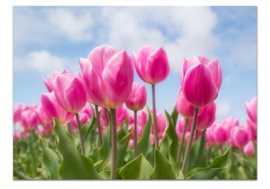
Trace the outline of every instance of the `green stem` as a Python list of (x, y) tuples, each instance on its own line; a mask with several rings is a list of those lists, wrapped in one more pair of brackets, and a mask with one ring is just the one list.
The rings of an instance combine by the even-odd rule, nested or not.
[(181, 137), (180, 145), (179, 148), (177, 158), (177, 163), (176, 161), (177, 166), (179, 166), (181, 154), (184, 142), (186, 130), (187, 124), (188, 123), (188, 119), (185, 119), (185, 123)]
[(195, 108), (193, 120), (191, 131), (191, 133), (189, 139), (188, 144), (185, 155), (184, 161), (182, 167), (181, 172), (184, 174), (188, 161), (190, 153), (191, 148), (193, 141), (194, 132), (196, 125), (198, 114), (199, 108)]
[(36, 161), (35, 152), (33, 147), (35, 135), (35, 130), (33, 129), (31, 130), (30, 131), (30, 150), (32, 158), (33, 162), (32, 160), (33, 170), (33, 174), (34, 176), (38, 175), (36, 173)]
[(157, 128), (156, 117), (156, 113), (155, 98), (155, 85), (152, 85), (152, 97), (153, 113), (153, 118), (154, 134), (155, 144), (155, 148), (158, 148), (158, 137)]
[[(98, 105), (95, 105), (96, 117), (98, 130), (99, 136), (99, 143), (101, 147), (102, 145), (102, 135), (100, 123), (99, 114), (98, 109)], [(106, 110), (104, 111), (106, 112)], [(106, 113), (105, 114), (106, 117)]]
[(82, 155), (85, 155), (84, 140), (83, 141), (82, 129), (81, 131), (82, 127), (80, 119), (79, 121), (79, 117), (78, 113), (75, 113), (76, 118), (78, 126), (79, 134), (80, 138), (81, 148)]
[(138, 157), (137, 156), (137, 111), (134, 111), (134, 145), (133, 143), (134, 147), (134, 158)]
[(117, 152), (117, 140), (116, 135), (117, 137), (116, 124), (116, 109), (111, 109), (111, 141), (112, 145), (111, 160), (111, 179), (116, 179), (116, 168)]

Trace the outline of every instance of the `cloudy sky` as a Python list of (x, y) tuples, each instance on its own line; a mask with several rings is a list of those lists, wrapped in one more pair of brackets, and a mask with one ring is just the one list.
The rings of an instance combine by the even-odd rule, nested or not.
[[(47, 90), (41, 78), (51, 74), (55, 70), (59, 71), (67, 69), (74, 73), (80, 71), (79, 58), (86, 58), (91, 50), (95, 47), (103, 44), (107, 44), (126, 50), (131, 55), (132, 50), (136, 52), (145, 44), (149, 44), (156, 48), (163, 46), (168, 55), (171, 70), (167, 79), (156, 86), (156, 94), (157, 108), (161, 111), (166, 110), (171, 113), (176, 102), (177, 93), (180, 86), (180, 70), (184, 58), (189, 60), (194, 56), (202, 55), (210, 59), (218, 59), (222, 68), (223, 76), (222, 85), (216, 102), (217, 106), (216, 119), (223, 119), (233, 115), (240, 119), (240, 124), (245, 124), (247, 116), (244, 103), (257, 95), (257, 7), (13, 7), (13, 104), (22, 103), (32, 104), (40, 102), (40, 95)], [(148, 94), (147, 105), (152, 108), (151, 89), (150, 85), (145, 83)], [(145, 84), (136, 73), (134, 80), (141, 84)]]

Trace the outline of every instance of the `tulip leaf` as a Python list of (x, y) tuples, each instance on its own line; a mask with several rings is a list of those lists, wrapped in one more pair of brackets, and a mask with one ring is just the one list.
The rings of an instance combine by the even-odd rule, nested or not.
[(117, 134), (117, 142), (119, 142), (121, 140), (127, 135), (128, 131), (129, 121), (129, 117), (123, 122), (125, 123), (121, 124), (121, 129), (120, 130)]
[(182, 172), (180, 171), (179, 171), (177, 179), (179, 180), (183, 180), (184, 178), (184, 176)]
[(126, 154), (127, 146), (128, 148), (130, 138), (132, 133), (132, 129), (122, 140), (117, 143), (117, 166), (115, 167), (119, 168), (122, 167), (124, 163), (124, 159)]
[(163, 155), (168, 159), (169, 158), (169, 154), (168, 149), (172, 142), (171, 138), (166, 134), (165, 135), (160, 144), (160, 152), (164, 154)]
[(245, 176), (244, 169), (241, 167), (237, 167), (237, 166), (233, 164), (232, 163), (229, 171), (229, 174), (235, 179), (241, 179), (239, 180), (247, 179), (246, 174)]
[[(102, 179), (109, 180), (110, 178), (110, 176), (111, 170), (104, 170), (106, 171), (102, 171), (102, 172), (98, 174), (100, 175)], [(122, 169), (120, 168), (116, 170), (116, 179), (122, 179), (120, 173), (119, 175), (119, 171)]]
[(60, 166), (61, 162), (58, 157), (56, 153), (52, 150), (51, 149), (46, 147), (42, 138), (40, 136), (40, 148), (41, 148), (43, 152), (42, 159), (42, 166), (43, 166), (48, 169), (51, 175), (50, 179), (59, 179), (58, 172), (58, 170)]
[(101, 160), (97, 162), (94, 164), (95, 169), (98, 171), (98, 170), (102, 164), (103, 162), (103, 160)]
[(148, 179), (151, 174), (153, 171), (154, 170), (150, 164), (144, 157), (141, 152), (141, 154), (134, 159), (128, 163), (123, 167), (121, 169), (119, 173), (123, 179)]
[(152, 117), (150, 112), (148, 106), (146, 106), (147, 112), (147, 121), (143, 129), (141, 138), (140, 138), (138, 142), (137, 147), (138, 154), (142, 153), (145, 158), (149, 152), (151, 152), (152, 147), (151, 142), (150, 134), (151, 134), (152, 121)]
[(172, 111), (171, 116), (173, 123), (174, 129), (176, 126), (178, 117), (178, 113), (176, 109), (176, 107), (175, 105), (173, 112)]
[(155, 151), (155, 157), (154, 170), (152, 174), (150, 175), (150, 179), (176, 179), (176, 175), (174, 170), (172, 166), (164, 155), (157, 149)]
[(220, 172), (228, 167), (228, 165), (229, 161), (228, 161), (231, 148), (229, 147), (226, 152), (222, 155), (215, 158), (210, 166), (205, 168), (198, 167), (191, 170), (185, 177), (185, 179), (212, 179), (217, 176)]
[(103, 142), (101, 147), (100, 148), (99, 153), (98, 160), (104, 160), (104, 161), (109, 157), (110, 151), (110, 126), (111, 125), (107, 126), (105, 132), (102, 136), (102, 140)]
[(92, 159), (89, 158), (81, 154), (77, 151), (76, 144), (76, 140), (73, 136), (68, 133), (66, 133), (62, 125), (59, 121), (54, 118), (54, 132), (58, 135), (59, 139), (58, 149), (61, 153), (63, 157), (63, 160), (58, 171), (60, 179), (99, 179), (101, 178), (95, 169)]

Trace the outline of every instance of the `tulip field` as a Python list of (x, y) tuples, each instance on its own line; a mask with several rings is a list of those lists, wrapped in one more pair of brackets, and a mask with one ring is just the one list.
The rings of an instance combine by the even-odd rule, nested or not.
[[(189, 60), (184, 59), (179, 80), (179, 86), (172, 86), (179, 89), (174, 109), (171, 113), (166, 110), (156, 108), (156, 96), (161, 95), (156, 92), (155, 86), (168, 78), (170, 70), (166, 49), (162, 47), (155, 49), (149, 45), (143, 46), (138, 53), (132, 51), (131, 56), (124, 50), (108, 45), (103, 45), (95, 48), (84, 58), (80, 58), (78, 64), (81, 68), (76, 74), (66, 70), (57, 70), (43, 80), (49, 92), (40, 94), (40, 104), (16, 104), (13, 108), (13, 180), (29, 179), (48, 180), (69, 179), (73, 180), (116, 179), (140, 180), (149, 179), (207, 180), (211, 179), (226, 180), (236, 180), (257, 179), (257, 97), (252, 98), (249, 102), (242, 103), (246, 110), (246, 125), (240, 125), (238, 117), (231, 117), (221, 120), (216, 120), (216, 113), (217, 107), (215, 103), (222, 85), (222, 70), (218, 60), (210, 60), (202, 56), (196, 56)], [(135, 71), (145, 86), (133, 81)], [(147, 93), (145, 85), (151, 85), (151, 94)], [(147, 105), (147, 99), (151, 97), (152, 102)]]

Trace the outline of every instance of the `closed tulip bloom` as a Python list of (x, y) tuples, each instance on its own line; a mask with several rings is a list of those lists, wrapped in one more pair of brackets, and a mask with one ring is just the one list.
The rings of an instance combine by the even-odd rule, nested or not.
[(85, 83), (86, 88), (88, 95), (88, 100), (90, 103), (111, 109), (116, 109), (127, 100), (132, 90), (132, 86), (134, 75), (133, 65), (130, 58), (125, 50), (120, 50), (108, 45), (105, 45), (94, 48), (90, 53), (87, 59), (81, 58), (80, 61), (80, 65)]
[(17, 123), (17, 122), (21, 121), (21, 114), (23, 111), (28, 109), (28, 106), (25, 104), (18, 104), (14, 106), (13, 111), (13, 123)]
[(42, 93), (41, 98), (41, 100), (42, 106), (46, 114), (50, 120), (54, 120), (52, 119), (55, 118), (59, 121), (64, 125), (70, 122), (73, 118), (74, 114), (68, 112), (64, 109), (62, 107), (58, 102), (55, 95), (54, 91), (53, 91), (49, 93)]
[(129, 115), (128, 110), (123, 107), (123, 105), (119, 106), (116, 110), (116, 124), (119, 128), (123, 122), (127, 119)]
[(132, 86), (132, 91), (129, 97), (125, 103), (128, 109), (135, 111), (139, 111), (139, 110), (143, 109), (146, 104), (147, 96), (146, 89), (144, 85), (140, 85), (139, 83), (134, 82)]
[(161, 82), (165, 80), (169, 74), (170, 70), (170, 69), (166, 52), (162, 47), (156, 50), (151, 46), (149, 45), (145, 45), (139, 50), (138, 55), (134, 52), (132, 50), (132, 52), (135, 68), (140, 78), (145, 82), (151, 84), (156, 84)]
[(190, 119), (193, 118), (194, 114), (194, 109), (193, 105), (192, 105), (188, 102), (183, 94), (182, 87), (180, 87), (177, 98), (176, 108), (177, 112), (181, 115), (186, 119)]
[(42, 78), (49, 92), (52, 92), (54, 89), (53, 84), (56, 77), (58, 75), (62, 73), (70, 73), (69, 71), (65, 70), (64, 70), (61, 72), (54, 71), (53, 74), (53, 76), (49, 76), (49, 74), (46, 79), (44, 78)]
[(183, 93), (189, 103), (193, 105), (194, 107), (199, 108), (203, 107), (209, 104), (215, 100), (218, 94), (221, 85), (222, 79), (222, 73), (221, 68), (218, 61), (214, 60), (210, 61), (204, 57), (199, 56), (191, 59), (189, 62), (185, 60), (182, 66), (182, 73), (181, 80)]
[(248, 133), (243, 127), (239, 126), (236, 126), (231, 129), (231, 139), (232, 144), (238, 147), (243, 147), (248, 143), (249, 139)]
[[(201, 112), (198, 117), (197, 120), (196, 126), (196, 130), (203, 130), (209, 127), (213, 124), (215, 120), (216, 106), (215, 102), (212, 102), (212, 103), (203, 108), (202, 108)], [(192, 124), (193, 120), (194, 119), (190, 119), (189, 121), (190, 125)]]
[(214, 143), (215, 140), (214, 139), (212, 125), (211, 127), (207, 129), (205, 134), (205, 138), (208, 143)]
[(146, 109), (142, 109), (144, 110), (140, 112), (137, 117), (137, 124), (142, 127), (144, 127), (147, 121), (147, 114)]
[(247, 125), (250, 129), (253, 134), (256, 135), (257, 135), (257, 124), (256, 124), (253, 122), (252, 122), (250, 118), (247, 118)]
[(248, 156), (252, 155), (254, 153), (255, 149), (253, 141), (249, 141), (244, 147), (243, 150), (244, 154)]
[(226, 142), (228, 138), (227, 132), (226, 128), (222, 127), (222, 125), (220, 124), (216, 126), (213, 130), (214, 141), (219, 144), (223, 144), (226, 143)]
[[(164, 116), (163, 117), (162, 113), (157, 110), (156, 109), (157, 121), (157, 128), (158, 138), (161, 139), (164, 137), (163, 135), (166, 130), (167, 126), (166, 120)], [(154, 129), (152, 125), (152, 129), (151, 131), (153, 135), (154, 133)], [(151, 109), (150, 111), (153, 117), (153, 110)]]
[(39, 118), (37, 114), (34, 110), (28, 109), (30, 110), (26, 110), (21, 113), (21, 124), (24, 128), (28, 130), (35, 129), (36, 129), (38, 124), (39, 124)]
[(245, 104), (246, 110), (248, 115), (252, 122), (253, 121), (256, 125), (257, 123), (257, 97), (255, 97), (248, 103), (249, 102), (245, 102)]
[(40, 122), (41, 125), (44, 126), (53, 122), (53, 119), (49, 119), (42, 106), (43, 105), (38, 105), (34, 110), (37, 114), (39, 118)]
[(77, 113), (81, 111), (84, 107), (86, 105), (87, 99), (87, 94), (84, 87), (84, 84), (79, 73), (75, 75), (74, 75), (70, 73), (62, 73), (58, 75), (55, 77), (54, 88), (55, 95), (60, 105), (67, 111), (73, 113)]

